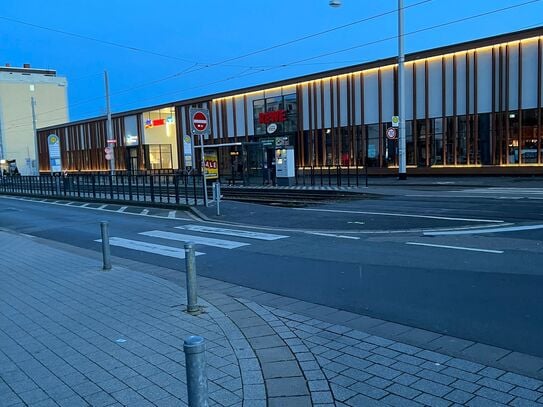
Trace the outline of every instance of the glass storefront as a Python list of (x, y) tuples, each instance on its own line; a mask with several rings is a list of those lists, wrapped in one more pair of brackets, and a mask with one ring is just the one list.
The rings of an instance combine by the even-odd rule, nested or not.
[(144, 164), (145, 169), (151, 170), (162, 169), (171, 169), (178, 168), (178, 162), (177, 147), (178, 149), (175, 109), (171, 107), (160, 109), (142, 113), (142, 121), (141, 126), (143, 130), (142, 142), (144, 146), (145, 159)]
[[(483, 113), (476, 115), (461, 115), (454, 117), (423, 119), (405, 122), (406, 148), (406, 162), (408, 166), (426, 167), (441, 166), (451, 167), (468, 165), (473, 166), (504, 165), (530, 165), (542, 163), (541, 139), (543, 135), (538, 132), (538, 109), (525, 109), (519, 115), (518, 111), (506, 113)], [(302, 146), (303, 154), (299, 152), (298, 158), (300, 166), (362, 166), (367, 161), (369, 167), (394, 167), (398, 165), (398, 140), (387, 140), (385, 133), (392, 123), (381, 123), (329, 129), (320, 129), (302, 132)]]

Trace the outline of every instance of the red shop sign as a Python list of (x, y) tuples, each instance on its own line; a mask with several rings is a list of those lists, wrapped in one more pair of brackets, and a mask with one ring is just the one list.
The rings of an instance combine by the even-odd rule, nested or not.
[(279, 122), (283, 122), (287, 119), (285, 110), (279, 110), (275, 111), (265, 112), (259, 113), (259, 124), (266, 124)]

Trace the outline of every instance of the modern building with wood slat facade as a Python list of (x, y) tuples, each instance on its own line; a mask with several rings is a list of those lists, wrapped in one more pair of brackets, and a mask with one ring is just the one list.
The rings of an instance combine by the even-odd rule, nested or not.
[[(189, 107), (207, 107), (211, 115), (211, 134), (204, 139), (206, 145), (236, 142), (243, 142), (243, 164), (253, 169), (266, 164), (276, 147), (287, 145), (294, 146), (297, 167), (341, 166), (348, 167), (368, 165), (375, 172), (395, 174), (398, 166), (398, 140), (386, 138), (386, 129), (391, 126), (392, 117), (398, 114), (398, 77), (396, 57), (213, 95), (204, 96), (121, 113), (113, 114), (113, 128), (116, 141), (115, 160), (117, 170), (184, 169), (182, 136), (190, 134)], [(408, 174), (543, 174), (542, 127), (542, 87), (543, 27), (526, 30), (410, 54), (406, 56), (406, 138)], [(110, 167), (105, 159), (106, 135), (106, 117), (99, 117), (38, 130), (40, 171), (49, 172), (47, 137), (52, 133), (60, 137), (63, 166), (69, 171), (107, 171)], [(231, 166), (230, 146), (219, 150), (220, 166), (227, 170)]]

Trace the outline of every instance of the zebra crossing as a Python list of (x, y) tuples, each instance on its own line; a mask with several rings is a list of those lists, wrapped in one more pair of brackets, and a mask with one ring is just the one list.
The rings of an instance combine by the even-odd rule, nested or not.
[[(273, 241), (288, 238), (289, 236), (270, 233), (266, 233), (240, 229), (235, 229), (189, 224), (173, 227), (175, 231), (163, 230), (150, 230), (137, 233), (142, 238), (130, 239), (122, 237), (113, 236), (109, 238), (110, 246), (113, 246), (136, 251), (181, 259), (185, 259), (185, 251), (182, 243), (191, 242), (195, 244), (197, 248), (201, 250), (201, 246), (230, 250), (241, 248), (253, 244), (244, 240), (254, 241)], [(233, 240), (215, 237), (215, 235), (231, 236), (237, 239)], [(195, 255), (203, 255), (207, 253), (198, 250)], [(101, 242), (101, 239), (96, 239), (95, 242)], [(208, 237), (209, 234), (214, 235), (214, 237)], [(244, 241), (239, 241), (240, 237)]]

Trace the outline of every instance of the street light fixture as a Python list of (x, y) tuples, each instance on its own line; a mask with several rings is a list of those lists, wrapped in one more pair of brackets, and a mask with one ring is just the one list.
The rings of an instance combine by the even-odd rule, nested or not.
[[(404, 13), (403, 0), (398, 0), (398, 79), (399, 117), (399, 133), (398, 140), (399, 144), (398, 148), (399, 160), (398, 180), (407, 180), (406, 165), (406, 148), (405, 125), (405, 66), (404, 43)], [(329, 6), (336, 8), (341, 6), (341, 0), (329, 0)]]

